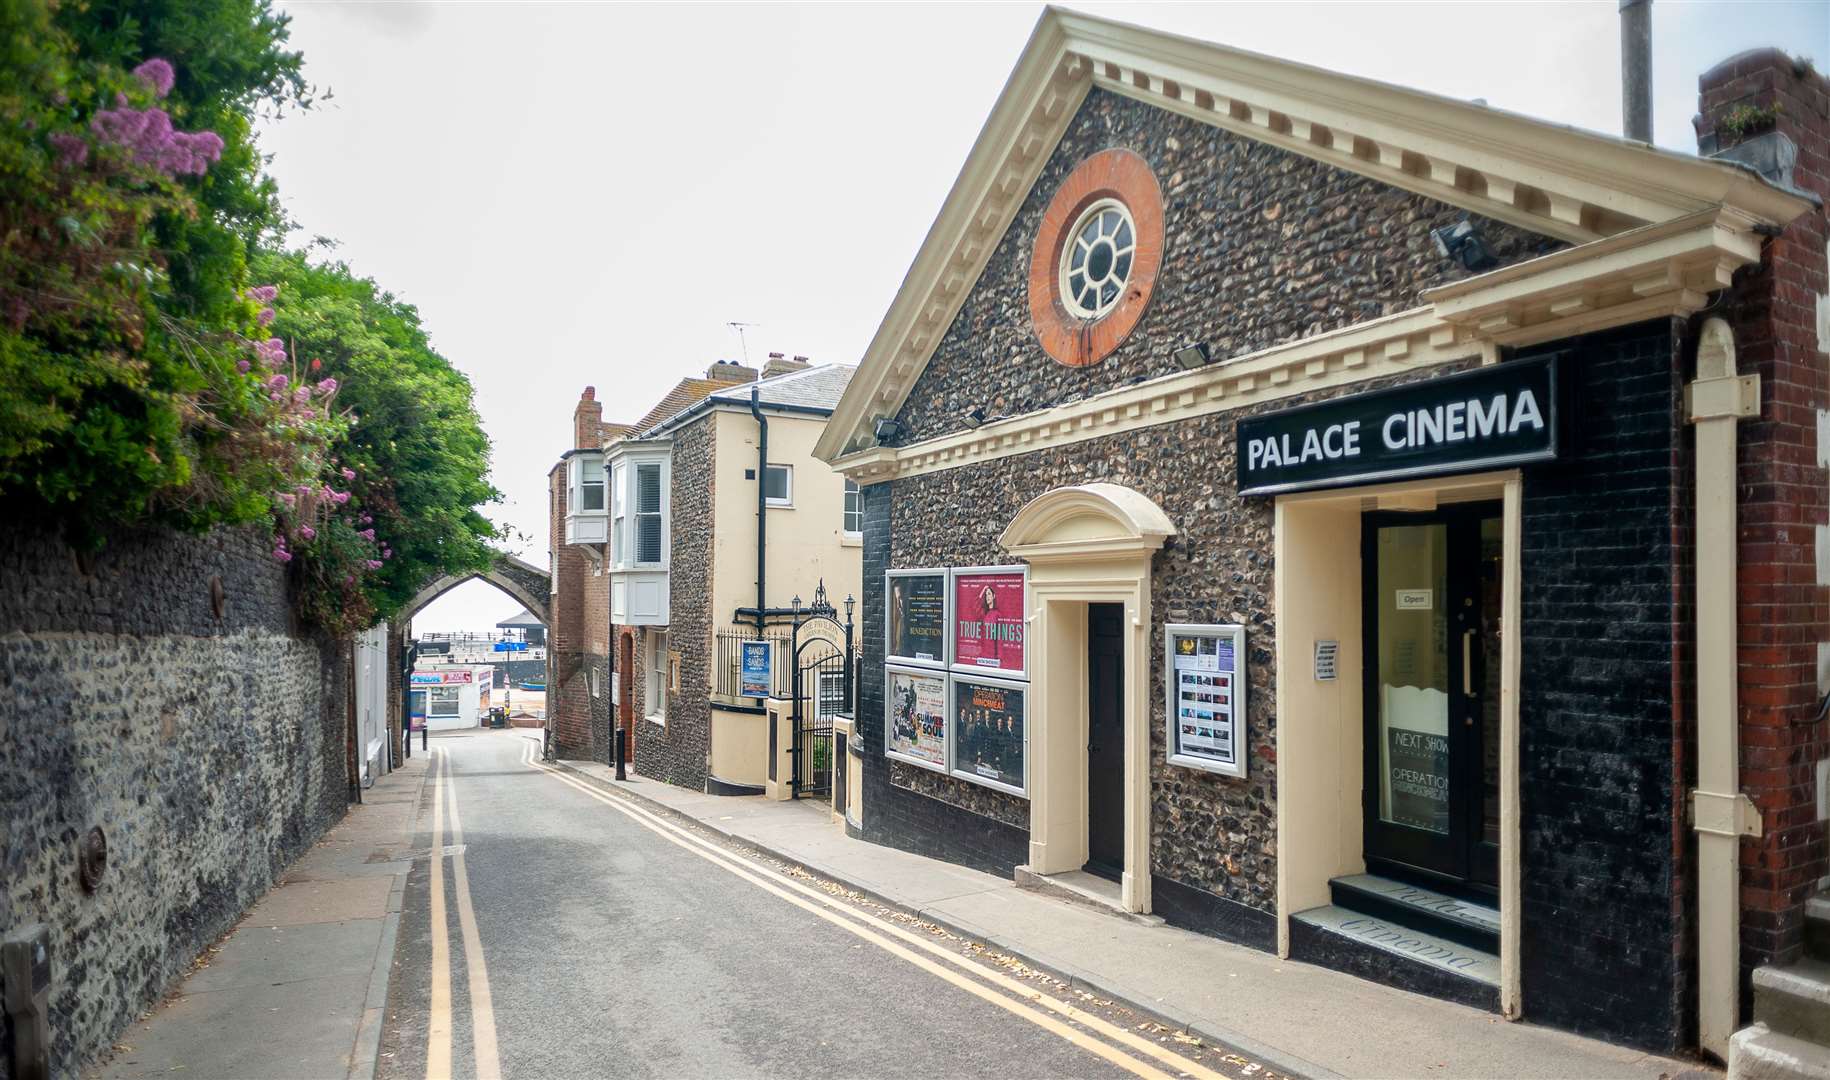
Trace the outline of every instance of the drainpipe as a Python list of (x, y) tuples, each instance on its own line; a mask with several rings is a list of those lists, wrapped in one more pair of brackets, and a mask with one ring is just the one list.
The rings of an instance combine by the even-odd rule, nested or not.
[(766, 585), (766, 487), (768, 444), (768, 422), (761, 410), (759, 388), (753, 383), (750, 396), (750, 410), (759, 425), (757, 479), (757, 542), (756, 597), (758, 640), (765, 638)]
[(1623, 131), (1626, 138), (1650, 144), (1652, 140), (1651, 67), (1651, 0), (1619, 0), (1623, 118)]
[(1733, 330), (1721, 318), (1711, 318), (1702, 326), (1697, 355), (1697, 377), (1686, 389), (1686, 412), (1695, 429), (1697, 694), (1697, 789), (1691, 793), (1691, 817), (1698, 840), (1698, 923), (1699, 1043), (1705, 1049), (1726, 1061), (1729, 1039), (1740, 1022), (1739, 904), (1739, 841), (1742, 836), (1760, 837), (1763, 828), (1757, 809), (1739, 789), (1737, 672), (1738, 648), (1736, 547), (1737, 519), (1736, 459), (1738, 418), (1759, 415), (1759, 375), (1737, 375)]

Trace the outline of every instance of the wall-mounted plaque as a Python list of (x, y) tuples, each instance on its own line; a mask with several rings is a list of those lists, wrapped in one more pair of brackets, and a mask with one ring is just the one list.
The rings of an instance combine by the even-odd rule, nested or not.
[(1314, 678), (1318, 681), (1332, 681), (1336, 679), (1337, 672), (1338, 640), (1317, 640), (1315, 644), (1314, 665)]
[(892, 570), (886, 574), (886, 653), (889, 660), (921, 665), (944, 665), (947, 627), (948, 577), (945, 570)]
[(1166, 741), (1169, 763), (1241, 777), (1246, 776), (1245, 717), (1245, 629), (1239, 625), (1169, 624), (1166, 628)]
[(943, 772), (947, 770), (948, 707), (947, 676), (936, 672), (890, 668), (886, 672), (885, 694), (886, 716), (886, 752), (889, 756)]
[(1026, 795), (1027, 686), (1021, 683), (957, 675), (952, 678), (953, 719), (956, 735), (953, 757), (953, 775), (1015, 794)]
[(1022, 566), (962, 569), (953, 573), (952, 648), (951, 661), (955, 669), (1022, 677), (1026, 671), (1026, 572)]

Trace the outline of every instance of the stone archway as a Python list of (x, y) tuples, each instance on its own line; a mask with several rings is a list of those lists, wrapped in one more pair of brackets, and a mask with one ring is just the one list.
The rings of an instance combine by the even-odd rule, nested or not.
[[(415, 615), (430, 603), (459, 585), (474, 579), (484, 580), (518, 603), (551, 629), (550, 577), (547, 571), (510, 555), (498, 553), (492, 565), (486, 570), (462, 574), (446, 574), (425, 585), (388, 624), (389, 673), (389, 729), (403, 734), (406, 730), (403, 695), (406, 678), (406, 629)], [(549, 651), (549, 685), (551, 655)]]
[(403, 625), (427, 605), (456, 586), (473, 579), (485, 580), (525, 607), (528, 611), (550, 627), (550, 578), (548, 572), (510, 555), (499, 554), (490, 569), (459, 575), (445, 575), (425, 586), (402, 610), (396, 618)]

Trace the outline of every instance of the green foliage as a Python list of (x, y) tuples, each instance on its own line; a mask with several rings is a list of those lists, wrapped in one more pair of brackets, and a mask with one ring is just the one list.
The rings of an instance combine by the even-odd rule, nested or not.
[[(247, 252), (256, 239), (281, 223), (271, 182), (261, 176), (251, 131), (254, 108), (307, 102), (297, 54), (283, 50), (286, 23), (261, 0), (117, 0), (105, 3), (0, 0), (0, 496), (14, 512), (56, 520), (76, 542), (92, 546), (116, 526), (149, 521), (190, 529), (253, 521), (268, 513), (274, 492), (313, 468), (332, 420), (324, 414), (305, 424), (288, 403), (271, 402), (260, 370), (237, 370), (260, 331), (245, 290)], [(159, 110), (179, 132), (216, 132), (221, 156), (201, 176), (152, 164), (96, 128), (99, 113)], [(177, 84), (163, 97), (128, 70), (158, 56), (177, 70)]]
[[(316, 616), (326, 625), (355, 630), (395, 614), (428, 582), (444, 574), (486, 570), (495, 555), (486, 542), (499, 534), (477, 508), (500, 497), (487, 480), (489, 449), (467, 379), (432, 347), (415, 310), (339, 263), (311, 263), (303, 252), (263, 252), (254, 259), (254, 275), (279, 286), (274, 328), (313, 377), (337, 380), (337, 405), (349, 413), (351, 424), (332, 446), (335, 472), (326, 482), (349, 491), (352, 514), (338, 514), (311, 542), (292, 541), (303, 572), (316, 583), (310, 591), (332, 599), (331, 607)], [(377, 560), (359, 533), (369, 527), (390, 557)]]
[(1723, 116), (1717, 125), (1717, 133), (1735, 138), (1763, 132), (1775, 127), (1782, 107), (1776, 102), (1769, 106), (1760, 107), (1749, 104), (1738, 105)]

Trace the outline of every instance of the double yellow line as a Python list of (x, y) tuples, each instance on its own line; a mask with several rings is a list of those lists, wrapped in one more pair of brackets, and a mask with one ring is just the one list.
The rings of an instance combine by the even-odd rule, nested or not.
[(470, 893), (463, 844), (463, 833), (455, 787), (450, 781), (449, 750), (443, 747), (433, 750), (434, 792), (435, 801), (431, 852), (430, 915), (432, 943), (431, 978), (426, 1069), (427, 1080), (448, 1080), (452, 1075), (452, 1023), (450, 931), (445, 894), (445, 816), (449, 800), (451, 858), (455, 898), (464, 959), (477, 1075), (484, 1080), (499, 1080), (502, 1074), (488, 975)]
[[(1178, 1075), (1207, 1080), (1223, 1080), (1222, 1075), (1115, 1024), (997, 971), (991, 970), (904, 928), (879, 921), (817, 889), (765, 869), (625, 799), (607, 793), (539, 760), (531, 740), (522, 755), (523, 764), (621, 813), (667, 841), (949, 983), (1074, 1044), (1139, 1077), (1162, 1080)], [(1120, 1046), (1168, 1067), (1168, 1073), (1122, 1050)]]

